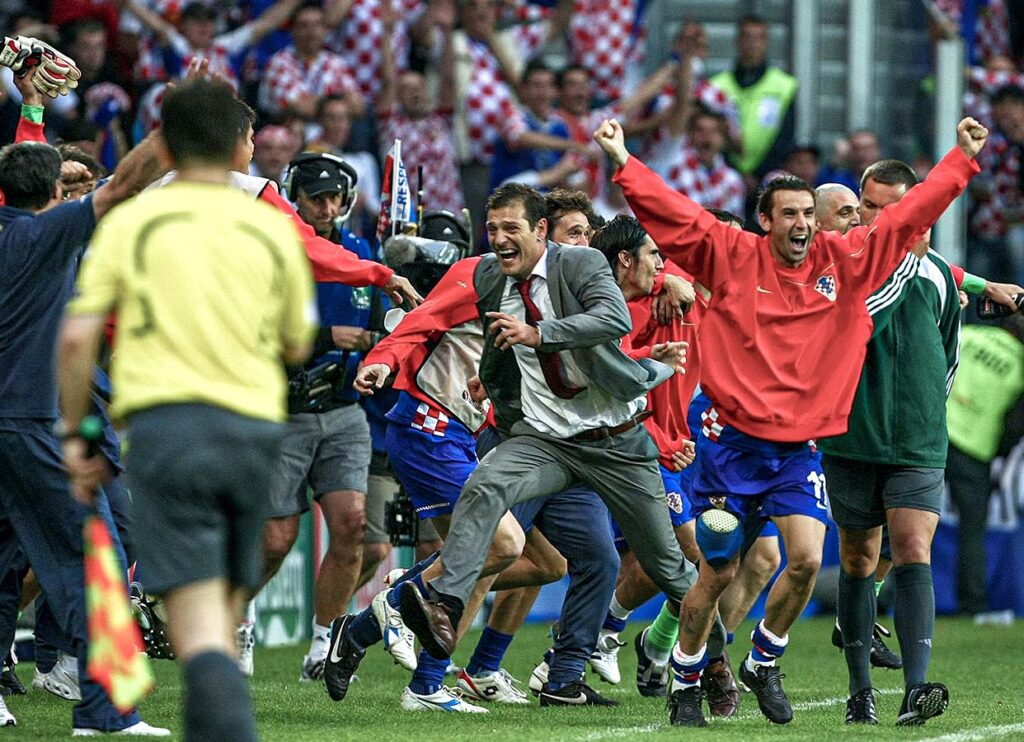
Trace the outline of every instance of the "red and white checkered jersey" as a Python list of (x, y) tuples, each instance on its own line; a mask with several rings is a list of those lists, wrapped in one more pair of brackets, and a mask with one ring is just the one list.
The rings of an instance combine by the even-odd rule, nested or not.
[[(1009, 29), (1010, 25), (1005, 0), (989, 0), (983, 5), (979, 3), (974, 41), (977, 58), (982, 61), (990, 59), (994, 56), (1005, 56), (1009, 54), (1010, 46)], [(957, 24), (961, 21), (964, 0), (937, 0), (936, 4), (944, 14)]]
[(605, 119), (622, 116), (622, 110), (616, 103), (601, 108), (595, 109), (582, 116), (577, 117), (561, 108), (554, 113), (566, 122), (569, 128), (571, 138), (575, 141), (587, 145), (598, 156), (584, 165), (583, 169), (587, 177), (586, 190), (591, 200), (597, 200), (603, 197), (606, 189), (607, 174), (606, 169), (606, 158), (598, 146), (593, 140), (593, 133)]
[(984, 188), (987, 199), (981, 199), (971, 221), (971, 230), (974, 235), (991, 239), (1005, 238), (1009, 227), (1024, 224), (1024, 188), (1022, 184), (1022, 152), (1024, 144), (1015, 144), (997, 131), (990, 138), (977, 158), (983, 174), (976, 179), (976, 185)]
[(464, 201), (451, 126), (451, 113), (437, 111), (420, 120), (412, 120), (396, 107), (381, 113), (379, 119), (379, 134), (382, 159), (397, 138), (402, 141), (402, 158), (413, 188), (417, 187), (416, 176), (418, 167), (422, 164), (424, 173), (424, 203), (426, 210), (442, 209), (458, 214), (464, 206)]
[[(144, 41), (135, 68), (136, 79), (146, 82), (155, 81), (166, 81), (172, 77), (182, 76), (193, 58), (209, 59), (209, 73), (220, 75), (237, 88), (239, 78), (234, 64), (252, 42), (251, 26), (246, 25), (216, 37), (210, 48), (205, 50), (194, 50), (182, 35), (176, 31), (169, 34), (168, 50), (159, 46), (153, 36)], [(167, 52), (177, 57), (179, 70), (168, 70), (164, 60)]]
[(986, 70), (984, 67), (969, 67), (968, 82), (968, 90), (964, 93), (963, 104), (964, 115), (971, 116), (991, 130), (995, 128), (991, 105), (989, 97), (1001, 87), (1008, 85), (1013, 85), (1024, 88), (1024, 74), (1015, 72)]
[[(497, 60), (487, 44), (471, 39), (467, 39), (472, 68), (467, 88), (464, 92), (466, 103), (466, 122), (468, 134), (470, 159), (484, 163), (491, 163), (495, 139), (502, 134), (504, 122), (514, 120), (516, 110), (512, 93), (505, 80)], [(521, 59), (529, 59), (546, 39), (549, 31), (549, 25), (543, 22), (518, 26), (501, 33), (512, 42), (515, 51)]]
[(288, 46), (272, 56), (265, 67), (259, 91), (260, 107), (271, 112), (278, 112), (300, 97), (307, 94), (319, 97), (353, 91), (358, 92), (358, 87), (345, 61), (341, 56), (323, 49), (312, 63), (307, 64), (298, 57), (293, 46)]
[(643, 65), (645, 49), (643, 24), (636, 24), (638, 3), (634, 0), (575, 0), (573, 16), (570, 25), (570, 50), (573, 63), (590, 70), (595, 92), (598, 98), (608, 101), (618, 100), (623, 94), (628, 71)]
[[(381, 0), (354, 0), (348, 16), (328, 37), (327, 47), (344, 58), (356, 81), (363, 96), (372, 102), (380, 91), (380, 52), (384, 29), (380, 19), (381, 9)], [(425, 5), (418, 0), (396, 0), (396, 9), (401, 13), (392, 35), (391, 46), (397, 69), (404, 70), (409, 52), (408, 28), (424, 13)]]
[[(728, 126), (730, 138), (738, 141), (742, 138), (742, 134), (738, 110), (735, 103), (717, 86), (706, 79), (700, 78), (695, 78), (692, 83), (691, 92), (691, 99), (711, 111), (724, 117)], [(671, 108), (675, 101), (675, 82), (669, 82), (660, 92), (653, 105), (653, 111), (657, 113)], [(662, 129), (658, 129), (651, 135), (656, 145)]]
[(660, 143), (652, 151), (648, 166), (662, 177), (670, 187), (695, 201), (703, 207), (723, 209), (736, 214), (743, 214), (745, 187), (742, 177), (736, 170), (728, 165), (721, 153), (717, 155), (712, 166), (708, 167), (701, 163), (696, 152), (688, 143), (686, 137), (673, 138), (664, 126), (660, 134)]

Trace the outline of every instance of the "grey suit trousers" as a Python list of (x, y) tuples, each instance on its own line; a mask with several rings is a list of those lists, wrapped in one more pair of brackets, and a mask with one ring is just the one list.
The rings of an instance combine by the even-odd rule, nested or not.
[[(648, 576), (670, 597), (680, 601), (696, 578), (696, 570), (683, 557), (670, 520), (654, 443), (642, 425), (598, 442), (578, 443), (543, 435), (520, 421), (512, 430), (512, 436), (485, 456), (467, 482), (455, 506), (450, 530), (441, 553), (442, 575), (431, 583), (438, 592), (457, 597), (465, 604), (479, 576), (502, 515), (515, 503), (564, 491), (580, 483), (594, 490), (608, 507)], [(606, 528), (602, 522), (594, 528)]]

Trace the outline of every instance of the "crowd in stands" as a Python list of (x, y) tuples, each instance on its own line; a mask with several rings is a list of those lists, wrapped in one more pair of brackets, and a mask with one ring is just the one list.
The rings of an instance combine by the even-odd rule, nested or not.
[[(182, 75), (193, 57), (202, 57), (259, 112), (254, 173), (279, 181), (284, 165), (300, 150), (341, 153), (359, 172), (360, 203), (350, 223), (356, 233), (371, 234), (379, 203), (380, 163), (396, 137), (403, 141), (405, 165), (413, 177), (423, 165), (426, 207), (458, 212), (467, 206), (479, 233), (486, 195), (501, 183), (517, 179), (546, 191), (559, 186), (586, 191), (604, 217), (628, 210), (589, 134), (604, 117), (618, 116), (647, 162), (675, 188), (709, 207), (751, 214), (754, 195), (765, 181), (784, 169), (813, 183), (838, 182), (857, 190), (865, 166), (891, 153), (872, 130), (853, 131), (827, 148), (796, 141), (796, 79), (767, 61), (769, 25), (753, 15), (738, 22), (733, 68), (713, 76), (705, 74), (709, 43), (700, 22), (684, 21), (663, 66), (646, 59), (648, 3), (626, 0), (306, 0), (71, 0), (39, 4), (14, 1), (5, 26), (14, 34), (32, 35), (64, 48), (83, 70), (80, 86), (72, 94), (50, 102), (46, 117), (49, 137), (77, 145), (109, 167), (157, 123), (165, 86)], [(994, 136), (972, 194), (968, 266), (983, 274), (1019, 281), (1024, 277), (1024, 78), (1017, 0), (993, 0), (987, 3), (941, 0), (932, 15), (934, 38), (962, 32), (969, 43), (964, 109), (991, 128)], [(19, 96), (8, 74), (0, 88), (0, 130), (10, 139), (17, 121)], [(914, 162), (922, 177), (932, 163), (923, 153)]]

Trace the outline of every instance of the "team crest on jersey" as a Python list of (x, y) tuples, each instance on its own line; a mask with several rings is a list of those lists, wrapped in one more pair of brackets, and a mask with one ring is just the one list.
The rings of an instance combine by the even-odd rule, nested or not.
[(837, 297), (835, 276), (830, 275), (826, 275), (818, 278), (814, 289), (825, 296), (829, 301), (834, 302)]
[(713, 496), (709, 498), (709, 500), (711, 505), (717, 509), (724, 510), (726, 503), (726, 497), (722, 496)]
[(667, 504), (670, 509), (677, 514), (682, 514), (683, 510), (683, 503), (680, 493), (674, 492), (669, 492), (667, 495)]

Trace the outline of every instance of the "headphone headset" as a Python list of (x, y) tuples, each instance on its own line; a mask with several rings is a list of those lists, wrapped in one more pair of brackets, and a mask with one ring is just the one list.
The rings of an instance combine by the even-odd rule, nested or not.
[(354, 167), (338, 156), (328, 153), (316, 153), (308, 152), (297, 155), (289, 164), (282, 182), (282, 187), (288, 200), (294, 203), (297, 199), (298, 193), (293, 179), (297, 169), (301, 166), (319, 161), (325, 161), (336, 166), (348, 180), (347, 188), (343, 192), (345, 196), (345, 208), (338, 218), (338, 223), (346, 221), (355, 205), (358, 195), (357, 191), (358, 175)]

